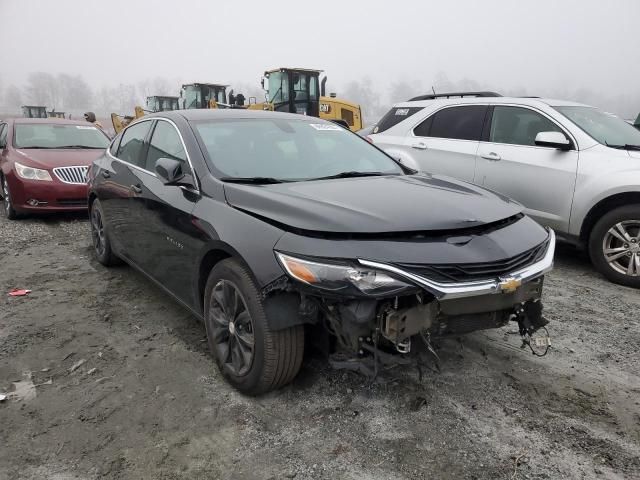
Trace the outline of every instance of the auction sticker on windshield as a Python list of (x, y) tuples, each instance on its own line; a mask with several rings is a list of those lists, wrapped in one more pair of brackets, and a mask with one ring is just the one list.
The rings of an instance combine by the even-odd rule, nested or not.
[(314, 124), (309, 124), (309, 125), (317, 130), (324, 131), (342, 131), (345, 130), (341, 127), (337, 125), (327, 124), (320, 124), (312, 123)]

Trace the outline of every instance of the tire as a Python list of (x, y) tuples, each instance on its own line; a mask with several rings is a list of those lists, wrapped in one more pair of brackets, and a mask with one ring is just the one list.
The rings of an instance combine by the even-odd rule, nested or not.
[(214, 266), (210, 274), (206, 285), (204, 302), (205, 322), (209, 347), (221, 372), (228, 382), (241, 392), (250, 395), (257, 395), (280, 388), (292, 381), (300, 370), (304, 351), (304, 325), (299, 325), (276, 331), (270, 329), (260, 295), (247, 268), (236, 259), (225, 259)]
[(602, 216), (595, 225), (589, 237), (589, 254), (596, 269), (612, 282), (631, 287), (640, 288), (640, 204), (633, 204), (614, 209)]
[(113, 252), (111, 244), (109, 239), (107, 227), (103, 211), (99, 200), (95, 199), (91, 205), (89, 215), (91, 231), (92, 243), (96, 259), (104, 266), (109, 267), (121, 264), (123, 262)]
[(1, 184), (1, 188), (3, 200), (3, 211), (7, 219), (11, 220), (15, 220), (19, 218), (19, 215), (14, 208), (11, 200), (11, 196), (7, 180), (4, 176), (0, 176)]

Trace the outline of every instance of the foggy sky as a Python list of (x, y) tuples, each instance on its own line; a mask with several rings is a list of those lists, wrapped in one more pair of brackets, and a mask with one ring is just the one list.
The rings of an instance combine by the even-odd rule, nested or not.
[(330, 90), (368, 76), (377, 89), (398, 81), (418, 81), (430, 86), (439, 72), (452, 79), (467, 78), (496, 90), (521, 88), (534, 95), (537, 89), (584, 89), (621, 94), (640, 92), (640, 0), (579, 0), (379, 1), (328, 1), (102, 0), (0, 0), (0, 80), (4, 86), (23, 83), (30, 71), (81, 74), (93, 88), (161, 76), (176, 82), (176, 96), (181, 82), (216, 82), (257, 84), (265, 69), (290, 65), (326, 70)]

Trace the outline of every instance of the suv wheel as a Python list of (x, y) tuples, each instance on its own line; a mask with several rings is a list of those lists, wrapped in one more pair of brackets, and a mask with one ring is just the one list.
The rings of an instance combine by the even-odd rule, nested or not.
[(596, 268), (610, 280), (616, 283), (636, 288), (640, 287), (640, 204), (618, 207), (604, 215), (596, 224), (591, 233), (589, 241), (589, 253)]
[(18, 215), (14, 208), (12, 204), (11, 197), (7, 180), (4, 176), (0, 177), (2, 181), (2, 187), (3, 209), (6, 217), (11, 220), (17, 219)]
[(104, 214), (99, 200), (95, 199), (91, 205), (90, 210), (90, 223), (92, 242), (95, 254), (98, 261), (105, 266), (112, 266), (122, 263), (120, 259), (113, 253), (106, 226)]
[(227, 259), (220, 262), (212, 269), (206, 285), (204, 306), (206, 328), (209, 347), (224, 377), (236, 388), (245, 394), (256, 395), (276, 389), (292, 381), (300, 369), (304, 351), (304, 326), (300, 325), (272, 332), (269, 326), (260, 293), (255, 286), (247, 268), (234, 259)]

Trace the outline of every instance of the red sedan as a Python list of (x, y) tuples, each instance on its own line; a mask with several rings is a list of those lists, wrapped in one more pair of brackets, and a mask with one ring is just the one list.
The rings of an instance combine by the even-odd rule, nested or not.
[(23, 118), (0, 121), (0, 189), (4, 201), (3, 210), (9, 219), (16, 219), (21, 213), (85, 210), (87, 206), (87, 172), (90, 165), (105, 149), (109, 143), (107, 135), (98, 128), (86, 122), (65, 120), (50, 118), (44, 119)]

